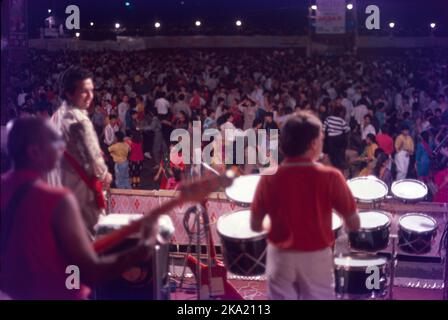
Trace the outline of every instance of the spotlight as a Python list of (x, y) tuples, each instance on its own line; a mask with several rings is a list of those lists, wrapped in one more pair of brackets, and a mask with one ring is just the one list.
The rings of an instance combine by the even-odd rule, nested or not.
[(317, 5), (312, 5), (311, 8), (313, 10), (317, 10)]
[(159, 22), (155, 22), (154, 27), (155, 25), (156, 30), (157, 29), (161, 27), (161, 23)]
[(125, 6), (128, 7), (131, 5), (130, 2), (126, 1), (128, 2), (125, 2)]
[(348, 10), (352, 10), (353, 9), (353, 5), (354, 4), (351, 3), (347, 4), (347, 8)]
[(201, 25), (201, 21), (197, 20), (196, 22), (195, 20), (195, 25), (198, 27), (202, 26)]
[(392, 30), (395, 26), (395, 23), (394, 22), (390, 22), (389, 25), (389, 26)]
[(76, 38), (79, 38), (80, 37), (80, 33), (78, 32), (75, 33)]
[(94, 26), (94, 22), (90, 22), (90, 26), (94, 27), (92, 26)]
[(434, 22), (430, 24), (431, 29), (435, 29), (436, 27), (436, 22), (435, 24)]
[(121, 25), (119, 24), (121, 23), (115, 23), (115, 29), (119, 29)]
[(51, 14), (52, 10), (53, 9), (48, 9), (48, 13)]
[(241, 20), (237, 20), (235, 23), (237, 27), (238, 25), (238, 27), (242, 26), (242, 21)]

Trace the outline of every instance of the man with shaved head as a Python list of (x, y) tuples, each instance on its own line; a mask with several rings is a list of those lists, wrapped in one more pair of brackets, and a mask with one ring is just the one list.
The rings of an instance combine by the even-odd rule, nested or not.
[(73, 193), (68, 189), (49, 186), (44, 179), (48, 173), (57, 166), (64, 152), (65, 143), (59, 132), (47, 121), (37, 118), (21, 118), (7, 124), (7, 150), (13, 164), (13, 169), (1, 177), (1, 213), (0, 290), (14, 299), (86, 299), (89, 293), (88, 287), (84, 285), (71, 290), (66, 287), (66, 268), (71, 265), (79, 267), (81, 284), (95, 284), (114, 278), (130, 267), (148, 258), (149, 249), (146, 244), (141, 244), (129, 250), (118, 254), (100, 257), (95, 252), (86, 232), (79, 206)]

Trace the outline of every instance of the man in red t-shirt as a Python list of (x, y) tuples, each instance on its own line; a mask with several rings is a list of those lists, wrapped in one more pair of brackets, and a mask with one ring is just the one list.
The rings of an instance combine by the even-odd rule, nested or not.
[[(264, 227), (269, 229), (267, 262), (268, 292), (269, 299), (334, 299), (334, 279), (332, 246), (334, 245), (334, 235), (332, 231), (332, 212), (333, 208), (342, 217), (348, 230), (355, 230), (359, 228), (359, 219), (356, 208), (356, 204), (343, 176), (338, 170), (316, 163), (322, 151), (323, 141), (322, 125), (319, 119), (312, 114), (303, 112), (288, 120), (284, 125), (280, 139), (282, 150), (286, 158), (274, 175), (264, 175), (260, 180), (251, 209), (251, 223), (253, 231), (261, 231)], [(270, 226), (263, 226), (263, 220), (267, 214), (270, 219)]]
[(380, 148), (389, 156), (391, 156), (394, 151), (394, 143), (392, 138), (389, 134), (389, 130), (387, 125), (383, 125), (381, 128), (381, 132), (380, 133), (376, 135), (376, 140), (379, 148)]

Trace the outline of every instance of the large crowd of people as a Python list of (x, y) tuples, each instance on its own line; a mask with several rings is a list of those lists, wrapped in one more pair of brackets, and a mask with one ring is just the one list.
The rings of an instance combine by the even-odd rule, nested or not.
[[(282, 127), (288, 116), (302, 110), (312, 110), (324, 124), (326, 161), (343, 172), (347, 179), (359, 176), (375, 175), (390, 185), (392, 181), (407, 178), (419, 179), (429, 186), (431, 199), (439, 202), (448, 198), (448, 143), (448, 55), (442, 50), (415, 50), (396, 55), (369, 56), (307, 57), (295, 49), (230, 49), (226, 50), (190, 50), (115, 52), (62, 52), (30, 51), (29, 62), (21, 67), (11, 80), (13, 91), (8, 105), (9, 117), (51, 117), (61, 104), (58, 84), (62, 72), (72, 65), (81, 66), (93, 73), (94, 97), (89, 109), (89, 116), (97, 133), (110, 172), (114, 172), (114, 185), (118, 188), (142, 188), (143, 170), (157, 181), (155, 188), (176, 189), (183, 177), (190, 174), (188, 161), (172, 161), (171, 131), (180, 128), (191, 130), (193, 121), (201, 121), (202, 128), (279, 129), (281, 136)], [(239, 172), (250, 173), (258, 168), (251, 166), (238, 166)]]

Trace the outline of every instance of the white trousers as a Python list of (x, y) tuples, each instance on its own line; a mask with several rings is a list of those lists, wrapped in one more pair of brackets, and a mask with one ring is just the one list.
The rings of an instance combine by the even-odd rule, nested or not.
[(397, 172), (396, 180), (401, 180), (406, 178), (408, 170), (410, 160), (409, 156), (407, 152), (403, 150), (400, 151), (395, 154), (395, 161)]
[(335, 298), (334, 287), (334, 264), (333, 253), (330, 247), (317, 251), (306, 252), (281, 250), (268, 243), (267, 254), (268, 298), (272, 300), (331, 300)]

